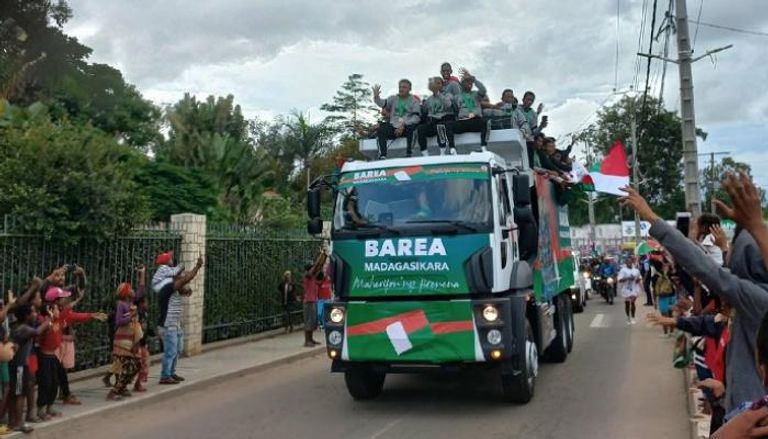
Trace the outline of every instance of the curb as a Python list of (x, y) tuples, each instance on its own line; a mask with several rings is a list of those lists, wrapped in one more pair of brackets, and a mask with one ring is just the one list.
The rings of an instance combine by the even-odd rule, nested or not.
[[(109, 402), (104, 405), (82, 413), (36, 425), (34, 433), (46, 433), (54, 431), (66, 424), (83, 421), (95, 416), (102, 416), (148, 403), (156, 403), (194, 391), (204, 387), (215, 385), (235, 378), (271, 369), (275, 367), (317, 356), (325, 352), (326, 346), (321, 346), (301, 352), (290, 354), (262, 363), (255, 364), (245, 368), (226, 372), (195, 381), (183, 383), (177, 386), (170, 386), (161, 391), (149, 393), (125, 399), (121, 401)], [(14, 433), (5, 437), (23, 437), (23, 433)]]
[[(234, 338), (202, 345), (202, 349), (201, 353), (191, 356), (183, 355), (183, 358), (189, 358), (222, 349), (272, 338), (285, 334), (284, 329), (276, 329), (248, 336)], [(74, 372), (69, 374), (69, 382), (71, 383), (91, 379), (103, 375), (110, 370), (111, 365), (106, 365)], [(154, 365), (162, 362), (162, 353), (155, 354), (150, 357), (150, 364)]]

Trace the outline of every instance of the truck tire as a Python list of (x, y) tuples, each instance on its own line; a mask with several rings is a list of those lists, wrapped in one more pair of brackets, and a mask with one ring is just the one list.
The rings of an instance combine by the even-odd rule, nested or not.
[(573, 340), (575, 336), (576, 329), (576, 325), (573, 319), (573, 302), (570, 297), (566, 297), (564, 301), (566, 302), (565, 310), (567, 314), (566, 317), (566, 326), (568, 329), (568, 353), (570, 354), (573, 349)]
[(544, 357), (546, 361), (556, 363), (564, 363), (568, 354), (568, 319), (565, 301), (562, 294), (557, 296), (556, 301), (556, 311), (554, 317), (554, 325), (556, 332), (556, 336), (544, 353)]
[(383, 373), (378, 373), (372, 370), (371, 366), (365, 365), (356, 365), (350, 367), (344, 374), (345, 382), (348, 392), (354, 400), (368, 400), (373, 399), (380, 395), (382, 391), (386, 375)]
[(526, 404), (532, 399), (535, 389), (535, 383), (538, 372), (538, 350), (530, 323), (526, 321), (526, 336), (524, 349), (521, 356), (520, 365), (521, 373), (516, 375), (512, 374), (502, 374), (501, 378), (503, 394), (506, 401), (519, 404)]

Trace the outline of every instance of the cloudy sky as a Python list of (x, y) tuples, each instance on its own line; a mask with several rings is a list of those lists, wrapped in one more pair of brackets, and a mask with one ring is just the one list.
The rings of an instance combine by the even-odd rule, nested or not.
[[(281, 0), (130, 0), (68, 0), (75, 14), (66, 30), (94, 49), (92, 61), (113, 64), (149, 98), (160, 104), (173, 103), (186, 92), (200, 95), (232, 93), (248, 115), (268, 117), (294, 110), (308, 111), (315, 121), (322, 117), (317, 108), (329, 100), (350, 73), (362, 73), (368, 82), (382, 84), (384, 92), (395, 92), (397, 79), (411, 77), (416, 93), (427, 93), (426, 78), (437, 74), (442, 61), (452, 62), (455, 71), (463, 65), (487, 86), (493, 100), (508, 86), (520, 96), (525, 89), (534, 90), (550, 116), (550, 135), (563, 136), (589, 124), (600, 105), (612, 102), (614, 85), (620, 90), (645, 82), (645, 60), (639, 70), (636, 54), (644, 16), (646, 22), (641, 51), (647, 51), (653, 0), (619, 0), (618, 33), (616, 0), (473, 0)], [(694, 64), (694, 77), (697, 124), (710, 134), (706, 142), (699, 142), (699, 152), (730, 151), (734, 158), (751, 164), (759, 184), (768, 189), (768, 71), (765, 67), (768, 37), (691, 24), (691, 35), (696, 34), (693, 56), (730, 43), (734, 48)], [(688, 0), (689, 19), (723, 26), (768, 33), (768, 6), (764, 0), (717, 1), (713, 0)], [(676, 64), (668, 64), (663, 96), (669, 109), (679, 109), (679, 84)], [(654, 60), (651, 70), (652, 94), (661, 93), (662, 63)], [(657, 29), (664, 16), (669, 0), (658, 0)], [(669, 47), (670, 57), (677, 55), (674, 34)], [(655, 54), (662, 48), (663, 38), (653, 46)], [(617, 40), (619, 53), (615, 70)]]

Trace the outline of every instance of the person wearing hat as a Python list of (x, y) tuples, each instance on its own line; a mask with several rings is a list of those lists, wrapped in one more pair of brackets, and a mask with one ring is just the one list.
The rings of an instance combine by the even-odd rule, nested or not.
[(182, 265), (171, 266), (173, 259), (173, 252), (169, 251), (159, 254), (156, 258), (157, 269), (152, 280), (152, 290), (158, 294), (160, 305), (160, 314), (158, 322), (158, 333), (162, 336), (163, 349), (162, 370), (159, 385), (173, 385), (179, 383), (185, 379), (175, 373), (176, 366), (183, 339), (183, 331), (181, 326), (182, 308), (182, 295), (179, 291), (183, 289), (196, 276), (203, 264), (203, 257), (199, 257), (195, 266), (192, 270), (184, 272)]
[[(107, 320), (107, 315), (102, 312), (76, 312), (72, 309), (71, 300), (72, 292), (57, 286), (51, 286), (46, 291), (44, 297), (46, 305), (57, 305), (59, 309), (59, 320), (61, 325), (62, 333), (67, 333), (71, 331), (75, 324), (95, 321), (104, 322)], [(82, 403), (71, 394), (67, 372), (61, 362), (58, 362), (59, 377), (58, 378), (62, 393), (64, 404), (75, 405), (79, 405)]]
[(116, 304), (115, 321), (115, 334), (113, 344), (112, 358), (113, 362), (111, 371), (116, 377), (115, 383), (107, 396), (107, 400), (118, 400), (125, 396), (130, 396), (127, 386), (132, 383), (140, 369), (140, 361), (138, 355), (139, 342), (143, 336), (143, 331), (138, 321), (137, 308), (134, 304), (134, 298), (144, 294), (144, 284), (140, 282), (139, 291), (135, 292), (130, 282), (123, 282), (118, 286), (116, 294), (118, 299)]
[(291, 270), (286, 270), (283, 274), (282, 280), (277, 286), (281, 299), (281, 303), (283, 310), (284, 316), (285, 332), (289, 333), (293, 331), (293, 324), (291, 320), (291, 313), (295, 305), (298, 301), (296, 294), (296, 286), (293, 280)]

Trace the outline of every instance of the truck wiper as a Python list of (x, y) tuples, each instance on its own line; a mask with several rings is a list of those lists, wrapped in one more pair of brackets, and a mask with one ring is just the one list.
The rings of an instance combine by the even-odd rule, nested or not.
[(476, 232), (479, 230), (476, 226), (473, 226), (464, 221), (456, 220), (410, 220), (405, 223), (412, 224), (441, 224), (450, 225), (463, 228), (466, 230)]
[[(365, 231), (365, 232), (372, 231), (370, 232), (379, 231), (384, 231), (399, 235), (401, 234), (400, 230), (385, 225), (374, 223), (365, 223), (363, 224), (348, 224), (343, 227), (344, 230), (354, 231), (358, 232)], [(362, 228), (364, 230), (358, 230)]]

